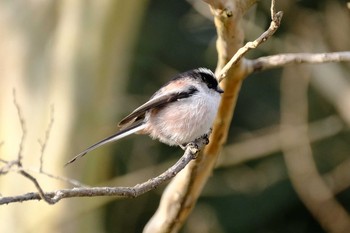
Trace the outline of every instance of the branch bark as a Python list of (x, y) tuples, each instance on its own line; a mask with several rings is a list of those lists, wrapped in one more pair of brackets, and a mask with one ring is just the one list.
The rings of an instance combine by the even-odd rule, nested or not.
[(332, 62), (350, 62), (350, 51), (342, 51), (344, 52), (321, 53), (295, 53), (281, 54), (263, 57), (258, 58), (254, 60), (246, 60), (247, 64), (247, 68), (249, 73), (275, 68), (283, 67), (283, 66), (295, 64), (301, 64), (305, 63), (310, 64), (316, 64)]

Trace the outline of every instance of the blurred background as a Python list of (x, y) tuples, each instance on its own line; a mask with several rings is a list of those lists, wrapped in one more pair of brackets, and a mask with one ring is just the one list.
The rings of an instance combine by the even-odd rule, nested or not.
[[(23, 147), (23, 166), (29, 169), (46, 191), (73, 187), (69, 184), (37, 173), (40, 163), (41, 146), (37, 141), (44, 141), (47, 129), (51, 128), (43, 159), (43, 171), (77, 180), (90, 186), (132, 186), (158, 174), (175, 162), (182, 154), (181, 149), (166, 146), (145, 136), (133, 136), (97, 150), (68, 167), (62, 167), (66, 161), (91, 144), (113, 133), (120, 119), (145, 101), (174, 74), (201, 66), (215, 69), (217, 58), (215, 45), (216, 33), (208, 7), (202, 1), (156, 0), (47, 1), (35, 0), (1, 0), (0, 8), (0, 159), (13, 161), (18, 155), (22, 132), (14, 102), (13, 89), (25, 122), (25, 135)], [(227, 144), (221, 155), (216, 169), (207, 184), (196, 206), (181, 232), (213, 232), (262, 233), (268, 232), (319, 233), (325, 232), (300, 200), (290, 179), (293, 173), (288, 166), (291, 154), (285, 150), (286, 146), (301, 156), (303, 145), (294, 140), (306, 132), (291, 124), (291, 134), (281, 140), (280, 123), (304, 120), (307, 127), (308, 155), (335, 195), (336, 200), (345, 211), (350, 210), (350, 162), (349, 158), (350, 150), (350, 63), (293, 66), (256, 73), (245, 79), (238, 101)], [(7, 205), (0, 208), (0, 232), (140, 232), (157, 208), (163, 187), (134, 199), (122, 200), (106, 197), (65, 199), (53, 206), (35, 201)], [(247, 56), (251, 59), (286, 52), (326, 52), (350, 50), (350, 12), (347, 1), (335, 0), (278, 1), (277, 9), (284, 11), (282, 25), (275, 36)], [(260, 1), (246, 15), (244, 25), (246, 40), (253, 40), (267, 28), (270, 22), (270, 1)], [(32, 183), (15, 172), (0, 176), (0, 195), (7, 196), (36, 191)], [(297, 166), (304, 166), (303, 155)]]

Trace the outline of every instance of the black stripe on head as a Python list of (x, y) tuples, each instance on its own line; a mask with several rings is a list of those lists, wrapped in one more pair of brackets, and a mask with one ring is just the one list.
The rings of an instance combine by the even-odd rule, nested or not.
[(208, 88), (212, 89), (216, 89), (218, 85), (218, 83), (215, 77), (215, 76), (212, 71), (206, 68), (199, 68), (193, 71), (197, 73), (198, 73), (203, 82), (207, 84)]
[(210, 70), (206, 68), (197, 68), (199, 69), (190, 70), (180, 74), (178, 74), (171, 79), (168, 83), (163, 86), (166, 86), (170, 82), (176, 80), (178, 80), (184, 78), (192, 78), (192, 79), (204, 82), (208, 87), (208, 88), (213, 89), (219, 92), (220, 93), (224, 92), (220, 89), (219, 90), (221, 91), (218, 91), (218, 82), (215, 77), (214, 73)]
[(218, 85), (218, 83), (213, 72), (210, 70), (206, 68), (199, 68), (193, 70), (187, 71), (183, 73), (181, 73), (173, 77), (171, 81), (177, 80), (183, 78), (191, 78), (196, 80), (200, 80), (204, 82), (210, 89), (217, 89)]

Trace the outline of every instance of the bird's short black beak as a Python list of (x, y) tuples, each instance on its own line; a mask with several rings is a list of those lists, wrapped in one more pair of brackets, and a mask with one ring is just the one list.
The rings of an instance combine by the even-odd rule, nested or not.
[(217, 85), (216, 91), (221, 94), (225, 92), (218, 86)]

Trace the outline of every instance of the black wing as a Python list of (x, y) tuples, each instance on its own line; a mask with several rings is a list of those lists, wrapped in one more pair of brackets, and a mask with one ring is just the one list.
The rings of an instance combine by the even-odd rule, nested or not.
[(199, 90), (193, 86), (190, 87), (190, 88), (185, 91), (181, 92), (176, 92), (151, 98), (150, 100), (136, 109), (130, 114), (120, 121), (118, 125), (120, 127), (126, 127), (133, 123), (140, 118), (143, 119), (144, 116), (147, 111), (154, 108), (160, 108), (166, 104), (169, 103), (174, 102), (180, 99), (186, 98), (192, 95)]

